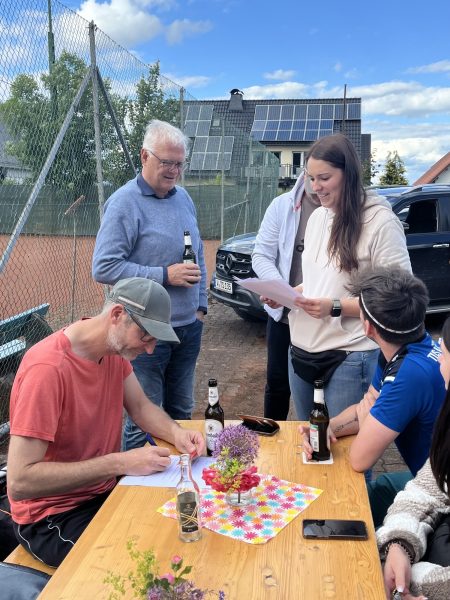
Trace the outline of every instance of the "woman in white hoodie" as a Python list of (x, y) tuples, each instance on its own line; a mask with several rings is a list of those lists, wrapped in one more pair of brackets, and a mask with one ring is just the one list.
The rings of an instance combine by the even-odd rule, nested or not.
[(358, 299), (351, 296), (347, 288), (352, 271), (379, 266), (396, 265), (411, 271), (411, 267), (402, 225), (392, 210), (388, 201), (363, 187), (360, 160), (352, 144), (344, 135), (338, 134), (322, 138), (313, 144), (306, 158), (306, 177), (322, 205), (310, 217), (306, 230), (302, 260), (303, 284), (297, 287), (304, 295), (296, 301), (297, 308), (291, 311), (289, 317), (291, 340), (290, 386), (298, 418), (307, 421), (313, 404), (313, 382), (321, 378), (325, 384), (325, 399), (331, 416), (335, 416), (348, 406), (360, 402), (369, 385), (378, 359), (377, 344), (365, 337), (359, 314)]

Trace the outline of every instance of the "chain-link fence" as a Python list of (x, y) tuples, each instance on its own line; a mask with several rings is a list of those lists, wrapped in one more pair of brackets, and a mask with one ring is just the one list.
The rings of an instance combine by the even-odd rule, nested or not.
[[(48, 333), (86, 314), (94, 314), (101, 306), (105, 292), (91, 278), (91, 257), (103, 204), (112, 192), (135, 175), (145, 126), (151, 118), (160, 118), (185, 129), (187, 106), (195, 105), (195, 98), (182, 88), (160, 74), (158, 64), (147, 66), (114, 42), (105, 34), (57, 1), (33, 0), (1, 0), (0, 5), (0, 297), (0, 423), (7, 419), (7, 401), (14, 374), (25, 350)], [(193, 160), (182, 181), (196, 203), (201, 234), (204, 239), (224, 239), (235, 234), (257, 229), (265, 209), (277, 191), (278, 161), (260, 145), (222, 119), (217, 135), (208, 143), (215, 144), (216, 163), (211, 166)], [(230, 138), (234, 160), (230, 159)]]

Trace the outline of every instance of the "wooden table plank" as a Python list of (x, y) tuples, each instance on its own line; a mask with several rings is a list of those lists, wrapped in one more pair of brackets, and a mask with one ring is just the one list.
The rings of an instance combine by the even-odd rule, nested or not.
[[(178, 554), (184, 557), (185, 564), (193, 564), (192, 578), (198, 586), (225, 590), (227, 600), (326, 599), (378, 600), (384, 597), (381, 570), (363, 475), (354, 472), (349, 465), (348, 455), (351, 438), (343, 438), (333, 447), (334, 465), (304, 465), (301, 457), (296, 422), (281, 423), (281, 432), (274, 437), (261, 437), (261, 449), (258, 464), (260, 473), (274, 474), (283, 479), (323, 489), (322, 495), (267, 544), (251, 545), (203, 529), (203, 537), (199, 542), (187, 544), (178, 540), (176, 521), (158, 514), (155, 510), (174, 495), (174, 489), (118, 486), (94, 519), (40, 596), (41, 600), (108, 599), (109, 590), (103, 581), (109, 569), (125, 575), (134, 565), (126, 552), (126, 541), (134, 536), (140, 549), (154, 548), (163, 574), (168, 571), (171, 556)], [(365, 520), (369, 531), (369, 541), (316, 541), (303, 539), (301, 530), (302, 518), (340, 518)], [(203, 421), (189, 423), (201, 429)]]

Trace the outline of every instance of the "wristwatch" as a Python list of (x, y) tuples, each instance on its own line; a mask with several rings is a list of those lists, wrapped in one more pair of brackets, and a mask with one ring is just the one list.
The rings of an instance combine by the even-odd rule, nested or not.
[(342, 309), (340, 300), (338, 299), (333, 299), (332, 303), (332, 307), (330, 313), (331, 317), (337, 317), (341, 316)]

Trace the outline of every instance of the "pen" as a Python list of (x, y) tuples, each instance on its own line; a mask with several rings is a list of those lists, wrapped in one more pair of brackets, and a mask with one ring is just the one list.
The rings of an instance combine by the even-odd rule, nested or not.
[(148, 433), (146, 433), (146, 440), (153, 446), (157, 446), (157, 445), (152, 436)]

